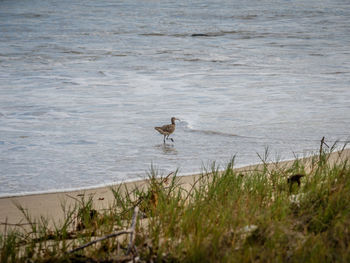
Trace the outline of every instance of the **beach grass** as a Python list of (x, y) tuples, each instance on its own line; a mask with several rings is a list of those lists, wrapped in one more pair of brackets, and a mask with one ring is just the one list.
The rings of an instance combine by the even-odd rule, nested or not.
[[(192, 185), (182, 185), (177, 171), (165, 176), (160, 176), (155, 168), (151, 167), (148, 173), (148, 186), (129, 189), (123, 184), (109, 189), (113, 192), (114, 202), (107, 210), (95, 210), (93, 200), (84, 196), (77, 198), (74, 206), (67, 207), (63, 201), (62, 206), (65, 216), (63, 222), (55, 223), (53, 229), (45, 217), (32, 218), (29, 211), (17, 204), (23, 215), (23, 225), (8, 226), (0, 236), (0, 262), (193, 262), (350, 262), (350, 161), (341, 159), (332, 163), (328, 162), (329, 155), (336, 147), (325, 148), (322, 141), (319, 152), (311, 158), (311, 165), (306, 168), (302, 159), (297, 158), (288, 166), (267, 163), (268, 149), (260, 157), (263, 164), (252, 170), (241, 171), (234, 168), (234, 156), (223, 170), (214, 163), (201, 174), (193, 177)], [(300, 187), (297, 181), (287, 180), (292, 176), (298, 174), (305, 175), (300, 180)]]

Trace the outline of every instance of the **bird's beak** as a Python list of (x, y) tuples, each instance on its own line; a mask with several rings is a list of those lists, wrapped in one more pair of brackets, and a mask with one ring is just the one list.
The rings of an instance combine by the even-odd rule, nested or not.
[(176, 118), (176, 120), (180, 121), (180, 119)]

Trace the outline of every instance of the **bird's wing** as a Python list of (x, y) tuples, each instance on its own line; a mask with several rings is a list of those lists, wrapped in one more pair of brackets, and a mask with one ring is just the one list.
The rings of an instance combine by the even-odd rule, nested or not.
[(166, 134), (166, 135), (171, 133), (173, 132), (175, 127), (172, 125), (164, 125), (161, 127), (155, 127), (156, 130), (162, 134)]
[(174, 130), (174, 126), (172, 125), (164, 125), (163, 127), (162, 125), (162, 130), (167, 133), (172, 133)]

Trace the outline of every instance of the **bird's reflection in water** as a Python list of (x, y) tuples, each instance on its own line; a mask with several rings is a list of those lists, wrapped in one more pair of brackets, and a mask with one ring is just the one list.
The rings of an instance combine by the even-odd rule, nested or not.
[(164, 154), (171, 155), (177, 155), (178, 153), (176, 149), (173, 144), (169, 144), (163, 143), (164, 144), (159, 144), (155, 146), (157, 148), (163, 151)]

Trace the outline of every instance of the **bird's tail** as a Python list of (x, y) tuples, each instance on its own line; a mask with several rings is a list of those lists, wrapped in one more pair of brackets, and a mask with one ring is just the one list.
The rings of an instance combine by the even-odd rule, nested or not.
[(161, 127), (155, 127), (155, 131), (156, 129), (159, 133), (163, 134), (163, 129), (162, 131)]

